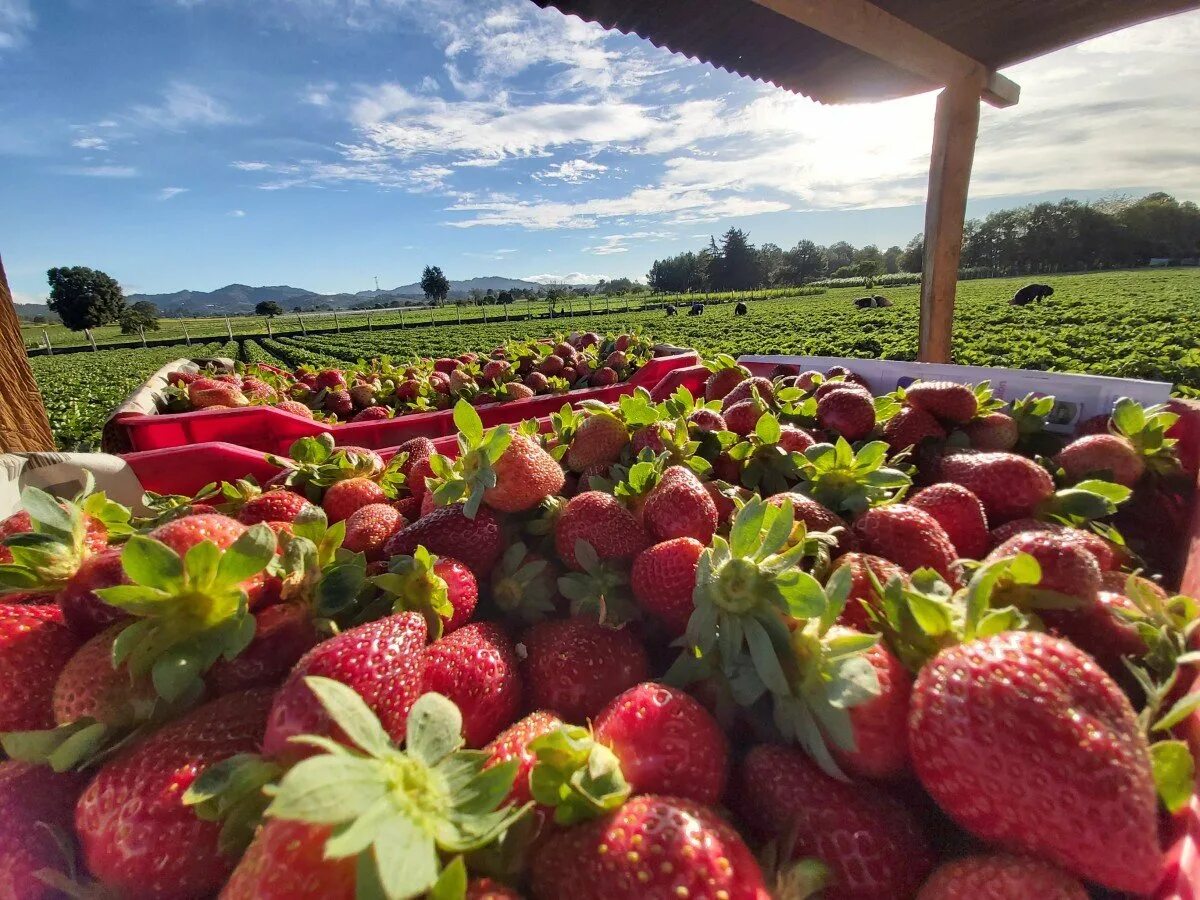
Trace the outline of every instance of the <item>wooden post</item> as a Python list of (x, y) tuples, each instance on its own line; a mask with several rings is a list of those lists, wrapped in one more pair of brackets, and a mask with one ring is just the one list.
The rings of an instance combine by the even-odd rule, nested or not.
[(306, 336), (307, 332), (306, 326), (302, 317), (299, 313), (297, 317), (299, 323), (302, 329), (303, 334)]
[(97, 352), (97, 347), (95, 339), (90, 329), (85, 329), (85, 333), (87, 336), (93, 352)]
[(402, 329), (405, 327), (404, 306), (400, 304), (399, 308), (400, 326)]
[(186, 324), (183, 328), (186, 343), (189, 348), (191, 345), (191, 340), (190, 335), (186, 326)]
[[(434, 308), (432, 305), (429, 307), (430, 317), (430, 324), (431, 326), (435, 324), (434, 319)], [(461, 318), (461, 307), (459, 313)]]
[(225, 318), (225, 323), (227, 327), (227, 333), (229, 340), (233, 341), (233, 335), (230, 321), (228, 315), (223, 318)]
[(484, 324), (488, 322), (487, 313), (487, 307), (485, 302), (481, 306), (483, 317)]
[(272, 328), (271, 319), (268, 317), (266, 320), (266, 325), (268, 333), (269, 338), (273, 338), (273, 332)]
[(462, 322), (462, 318), (461, 311), (462, 307), (461, 304), (456, 304), (457, 324), (461, 326)]
[(336, 310), (333, 311), (333, 316), (335, 323), (335, 331), (340, 333), (340, 322)]
[(372, 330), (372, 324), (371, 315), (369, 312), (366, 317), (367, 323), (367, 328), (370, 333)]
[(139, 332), (142, 342), (143, 348), (147, 348), (147, 344), (143, 326), (139, 325)]
[(0, 259), (0, 452), (20, 452), (49, 451), (54, 449), (54, 440), (41, 396), (30, 366), (3, 266)]
[(43, 328), (43, 334), (47, 355), (53, 355), (53, 351), (50, 337), (47, 329)]
[(973, 81), (948, 85), (938, 97), (937, 103), (926, 209), (918, 359), (925, 362), (950, 362), (956, 285), (961, 254), (967, 196), (980, 115), (979, 88)]

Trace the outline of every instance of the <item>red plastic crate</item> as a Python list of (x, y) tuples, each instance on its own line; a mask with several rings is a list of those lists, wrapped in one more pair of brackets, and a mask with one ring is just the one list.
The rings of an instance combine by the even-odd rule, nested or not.
[[(298, 438), (331, 432), (338, 444), (379, 449), (396, 446), (413, 437), (437, 438), (455, 433), (451, 410), (412, 414), (384, 420), (328, 425), (268, 405), (231, 409), (212, 409), (181, 413), (156, 414), (124, 413), (117, 415), (105, 429), (105, 448), (116, 452), (161, 450), (211, 442), (233, 444), (265, 452), (281, 454)], [(659, 385), (677, 371), (696, 367), (700, 357), (693, 351), (686, 351), (651, 359), (626, 382), (608, 387), (579, 389), (566, 394), (541, 396), (477, 407), (486, 426), (544, 417), (570, 403), (573, 407), (586, 400), (610, 402), (641, 387), (656, 393)]]

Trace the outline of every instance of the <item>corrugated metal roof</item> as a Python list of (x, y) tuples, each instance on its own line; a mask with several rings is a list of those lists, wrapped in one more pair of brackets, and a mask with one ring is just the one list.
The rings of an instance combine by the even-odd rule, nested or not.
[[(552, 8), (627, 34), (635, 34), (679, 54), (828, 103), (872, 101), (906, 96), (941, 87), (807, 27), (749, 0), (531, 0), (543, 8)], [(1200, 6), (1196, 0), (875, 0), (875, 5), (995, 70), (1134, 24)]]

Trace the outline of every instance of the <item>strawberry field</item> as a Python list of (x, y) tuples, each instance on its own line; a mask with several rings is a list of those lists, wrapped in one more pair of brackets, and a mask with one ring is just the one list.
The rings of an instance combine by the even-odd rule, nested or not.
[[(735, 316), (733, 304), (710, 305), (701, 316), (687, 316), (685, 303), (674, 317), (657, 308), (586, 315), (584, 301), (576, 301), (577, 315), (558, 319), (454, 325), (455, 311), (440, 310), (438, 324), (416, 326), (411, 315), (403, 327), (333, 334), (254, 337), (228, 344), (224, 351), (246, 362), (268, 362), (290, 367), (304, 363), (335, 366), (386, 353), (399, 358), (487, 350), (506, 341), (582, 329), (605, 332), (633, 326), (654, 339), (692, 347), (706, 355), (781, 352), (855, 357), (916, 358), (920, 286), (876, 287), (895, 303), (888, 309), (855, 310), (851, 302), (864, 288), (834, 288), (819, 296), (785, 296), (751, 301), (746, 316)], [(1049, 301), (1021, 308), (1006, 303), (1026, 279), (974, 280), (960, 283), (955, 337), (957, 363), (1083, 372), (1168, 381), (1187, 389), (1200, 388), (1200, 319), (1194, 306), (1200, 293), (1200, 269), (1103, 272), (1047, 278), (1057, 291)], [(61, 447), (94, 441), (106, 412), (166, 359), (188, 355), (187, 346), (147, 350), (117, 350), (33, 359)], [(210, 353), (222, 344), (191, 347), (192, 354)]]

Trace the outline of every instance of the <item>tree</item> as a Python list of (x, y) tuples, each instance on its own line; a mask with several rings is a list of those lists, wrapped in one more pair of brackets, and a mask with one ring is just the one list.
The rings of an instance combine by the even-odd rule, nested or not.
[(123, 310), (118, 318), (122, 334), (137, 334), (142, 330), (159, 331), (160, 327), (158, 316), (158, 310), (155, 304), (149, 301), (139, 301)]
[(855, 249), (852, 245), (844, 241), (840, 241), (830, 245), (827, 249), (828, 269), (833, 270), (852, 265), (854, 261)]
[(900, 261), (904, 251), (898, 246), (893, 245), (886, 250), (883, 255), (884, 271), (889, 274), (900, 272)]
[(505, 290), (498, 294), (496, 302), (506, 306), (514, 302), (514, 295), (509, 291)]
[(779, 247), (772, 243), (766, 243), (759, 248), (758, 253), (759, 270), (763, 281), (770, 286), (786, 283), (786, 259), (785, 252)]
[(923, 234), (919, 234), (909, 241), (900, 259), (900, 264), (902, 271), (910, 273), (921, 273), (923, 268), (924, 239)]
[(89, 329), (116, 321), (125, 307), (123, 291), (116, 280), (102, 271), (80, 266), (48, 269), (47, 276), (50, 287), (50, 295), (47, 305), (50, 310), (58, 314), (67, 328), (76, 331)]
[(792, 284), (802, 284), (807, 281), (821, 277), (827, 270), (828, 261), (826, 251), (810, 240), (801, 240), (785, 254), (786, 282)]
[(445, 300), (450, 291), (450, 283), (440, 268), (436, 266), (425, 266), (420, 284), (426, 298), (436, 305)]
[(261, 301), (255, 305), (255, 315), (271, 318), (282, 315), (284, 311), (281, 305), (275, 301)]
[(762, 275), (756, 250), (749, 242), (747, 233), (739, 229), (731, 227), (723, 236), (720, 248), (710, 267), (710, 279), (714, 288), (722, 291), (750, 289), (762, 284)]

